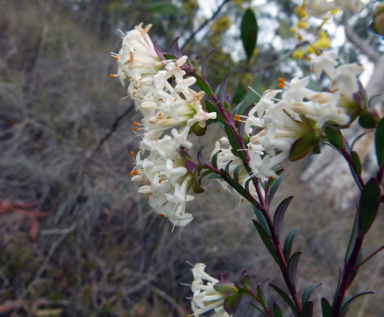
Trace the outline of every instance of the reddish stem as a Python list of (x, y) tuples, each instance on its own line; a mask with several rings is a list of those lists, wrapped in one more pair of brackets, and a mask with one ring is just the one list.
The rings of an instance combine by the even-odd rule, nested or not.
[(332, 310), (332, 317), (340, 317), (340, 312), (341, 306), (347, 290), (351, 283), (350, 279), (353, 273), (358, 270), (358, 266), (356, 266), (356, 262), (361, 248), (364, 240), (364, 234), (359, 233), (356, 239), (355, 244), (350, 257), (344, 267), (342, 279), (339, 287), (337, 291), (336, 299), (333, 305)]
[[(257, 208), (261, 210), (267, 222), (272, 235), (271, 240), (274, 246), (280, 263), (279, 267), (282, 273), (285, 282), (288, 288), (296, 307), (298, 313), (298, 317), (301, 317), (302, 307), (294, 284), (290, 280), (288, 274), (288, 266), (284, 256), (282, 248), (280, 244), (279, 238), (276, 234), (274, 230), (273, 222), (269, 213), (268, 188), (265, 192), (265, 197), (263, 197), (260, 186), (258, 178), (253, 178), (252, 181), (255, 187), (259, 199), (259, 203), (255, 200)], [(242, 149), (247, 149), (242, 138), (241, 138), (231, 117), (227, 113), (223, 105), (221, 104), (216, 95), (213, 94), (211, 97), (216, 104), (220, 113), (230, 128), (241, 150)], [(245, 159), (244, 165), (248, 171), (250, 171), (249, 164), (250, 159), (249, 155), (247, 151), (243, 151)]]

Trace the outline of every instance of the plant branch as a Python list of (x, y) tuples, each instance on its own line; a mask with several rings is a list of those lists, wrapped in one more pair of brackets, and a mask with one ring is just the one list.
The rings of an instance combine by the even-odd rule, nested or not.
[(342, 303), (346, 292), (351, 283), (350, 279), (351, 279), (352, 274), (358, 270), (359, 266), (356, 266), (356, 262), (358, 258), (360, 250), (361, 250), (364, 239), (364, 234), (359, 233), (356, 239), (355, 244), (350, 257), (346, 264), (344, 266), (342, 279), (339, 287), (337, 291), (336, 299), (332, 308), (332, 317), (339, 317)]
[[(295, 285), (290, 281), (288, 273), (288, 265), (283, 253), (279, 238), (275, 233), (272, 219), (269, 213), (269, 209), (268, 196), (267, 194), (263, 197), (258, 179), (254, 178), (253, 177), (252, 181), (255, 187), (259, 200), (256, 205), (260, 209), (264, 216), (266, 220), (272, 236), (271, 240), (274, 246), (280, 263), (279, 266), (283, 276), (285, 282), (288, 288), (296, 307), (298, 313), (298, 317), (302, 317), (301, 316), (302, 309), (299, 297), (296, 290)], [(231, 129), (231, 131), (235, 137), (240, 149), (247, 149), (242, 138), (241, 137), (238, 132), (231, 117), (227, 113), (224, 107), (220, 102), (214, 93), (211, 97), (217, 106), (220, 113), (224, 119)], [(249, 163), (250, 161), (250, 157), (247, 151), (243, 151), (244, 153), (245, 161), (243, 162), (246, 169), (250, 171)], [(268, 190), (265, 192), (268, 193)]]
[(384, 249), (384, 246), (381, 247), (369, 256), (358, 265), (357, 268), (359, 268), (365, 263), (368, 261), (382, 250)]
[(224, 5), (230, 1), (231, 0), (224, 0), (222, 3), (213, 14), (213, 15), (204, 22), (197, 30), (193, 32), (185, 42), (181, 48), (182, 51), (190, 41), (194, 39), (197, 34), (210, 22), (217, 16), (224, 6)]

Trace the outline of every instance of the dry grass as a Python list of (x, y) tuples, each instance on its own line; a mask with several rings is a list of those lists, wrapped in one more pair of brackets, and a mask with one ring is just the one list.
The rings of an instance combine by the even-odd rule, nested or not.
[[(172, 233), (170, 224), (164, 223), (159, 228), (160, 220), (151, 214), (127, 176), (133, 165), (129, 153), (138, 144), (131, 131), (132, 113), (120, 120), (117, 129), (107, 141), (99, 145), (117, 117), (127, 110), (130, 101), (118, 101), (124, 92), (117, 81), (111, 81), (107, 75), (116, 67), (107, 52), (119, 45), (119, 38), (101, 42), (78, 22), (78, 17), (55, 7), (53, 1), (2, 1), (1, 5), (0, 22), (0, 201), (3, 208), (0, 217), (0, 314), (18, 316), (181, 316), (189, 310), (185, 297), (190, 294), (189, 289), (178, 284), (190, 282), (192, 277), (186, 262), (205, 262), (209, 273), (215, 277), (224, 272), (236, 281), (242, 269), (248, 269), (252, 283), (259, 283), (269, 277), (275, 283), (282, 285), (279, 273), (257, 236), (250, 220), (253, 216), (250, 206), (244, 202), (240, 207), (236, 198), (216, 191), (219, 187), (215, 182), (206, 180), (207, 193), (198, 197), (189, 207), (196, 219), (181, 232), (181, 241), (178, 232)], [(285, 219), (284, 234), (291, 228), (304, 224), (294, 247), (303, 251), (299, 269), (299, 291), (312, 283), (321, 281), (324, 285), (316, 292), (317, 304), (320, 296), (332, 296), (353, 216), (353, 211), (341, 213), (331, 210), (296, 177), (306, 161), (288, 167), (292, 171), (276, 198), (276, 202), (289, 195), (296, 195)], [(364, 267), (352, 288), (354, 292), (376, 289), (377, 295), (360, 300), (349, 316), (384, 316), (381, 303), (384, 299), (382, 263), (383, 256), (379, 255)], [(383, 244), (382, 226), (384, 219), (380, 214), (366, 247), (368, 253)], [(235, 316), (259, 316), (245, 304)], [(217, 136), (212, 129), (204, 142), (211, 143)], [(266, 285), (265, 290), (271, 302), (278, 299)]]

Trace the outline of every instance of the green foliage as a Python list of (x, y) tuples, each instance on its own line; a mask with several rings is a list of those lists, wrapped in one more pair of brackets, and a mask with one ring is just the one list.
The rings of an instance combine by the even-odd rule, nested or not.
[(366, 234), (369, 230), (376, 217), (380, 203), (381, 193), (380, 186), (377, 181), (373, 177), (365, 186), (361, 194), (359, 205), (358, 214), (359, 214), (358, 221), (358, 230), (360, 234)]
[(378, 124), (375, 133), (375, 143), (376, 155), (378, 163), (378, 164), (380, 167), (384, 167), (384, 118), (382, 118)]
[(241, 28), (241, 37), (243, 44), (244, 49), (247, 57), (247, 61), (249, 62), (254, 52), (255, 46), (256, 48), (258, 28), (256, 17), (254, 13), (251, 9), (247, 9), (244, 14), (242, 20), (240, 30)]

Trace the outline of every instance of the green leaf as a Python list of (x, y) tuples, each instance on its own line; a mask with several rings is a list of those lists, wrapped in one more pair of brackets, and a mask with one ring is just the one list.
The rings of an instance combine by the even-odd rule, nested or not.
[(192, 76), (196, 78), (196, 83), (201, 90), (202, 90), (210, 96), (214, 95), (213, 94), (210, 87), (209, 86), (206, 81), (197, 74), (193, 72), (192, 71)]
[(215, 173), (213, 170), (207, 170), (205, 171), (204, 171), (200, 177), (198, 182), (199, 184), (200, 185), (201, 185), (203, 177), (210, 174)]
[(365, 186), (362, 191), (360, 199), (358, 213), (359, 211), (358, 224), (359, 234), (366, 234), (374, 221), (377, 214), (380, 202), (380, 197), (381, 195), (380, 190), (380, 186), (376, 179), (372, 178)]
[(378, 163), (378, 164), (380, 167), (384, 167), (384, 118), (382, 118), (378, 124), (376, 128), (375, 135), (375, 141), (376, 155)]
[(170, 2), (166, 1), (159, 1), (152, 4), (150, 4), (146, 6), (146, 10), (148, 10), (148, 12), (160, 15), (166, 15), (172, 17), (177, 17), (186, 14), (185, 10), (178, 6)]
[(243, 151), (241, 150), (239, 145), (229, 125), (225, 122), (224, 121), (225, 131), (231, 146), (235, 155), (239, 157), (243, 162), (246, 161), (245, 158)]
[(260, 223), (264, 229), (267, 233), (269, 237), (271, 237), (271, 233), (269, 229), (268, 224), (265, 217), (261, 211), (254, 205), (252, 205), (253, 207), (254, 212)]
[(238, 83), (238, 84), (235, 90), (231, 103), (234, 104), (240, 104), (247, 93), (247, 91), (241, 81), (240, 79)]
[(281, 311), (279, 307), (275, 302), (273, 305), (273, 313), (274, 317), (282, 317)]
[(353, 249), (358, 233), (358, 210), (355, 215), (354, 223), (353, 226), (347, 249), (345, 257), (345, 261), (346, 263), (349, 259)]
[(279, 260), (275, 249), (267, 233), (261, 225), (261, 224), (254, 220), (253, 221), (255, 226), (264, 244), (268, 250), (269, 252), (277, 263), (279, 265), (280, 265), (280, 261)]
[(310, 302), (306, 302), (303, 306), (302, 311), (302, 317), (312, 317), (313, 315), (313, 306), (314, 308), (313, 302), (309, 301)]
[(291, 285), (296, 285), (296, 275), (297, 267), (300, 255), (301, 255), (301, 252), (296, 252), (298, 253), (294, 253), (290, 258), (287, 265), (288, 275)]
[(241, 164), (237, 166), (236, 167), (234, 170), (233, 177), (236, 182), (240, 181), (239, 180), (239, 172), (242, 167), (244, 167), (243, 164)]
[(346, 315), (349, 309), (352, 302), (357, 298), (361, 296), (372, 294), (374, 294), (376, 293), (372, 291), (368, 291), (368, 292), (359, 293), (359, 294), (353, 296), (347, 300), (346, 301), (342, 306), (340, 312), (340, 317), (342, 317)]
[(289, 160), (293, 162), (298, 160), (304, 157), (312, 151), (313, 147), (317, 141), (318, 139), (317, 134), (308, 132), (303, 136), (295, 141), (292, 145), (289, 154)]
[(366, 129), (370, 129), (375, 127), (376, 126), (376, 122), (373, 113), (369, 110), (371, 109), (366, 109), (361, 113), (359, 117), (358, 122), (360, 125), (362, 127)]
[(288, 175), (289, 174), (285, 174), (278, 177), (272, 184), (269, 191), (268, 198), (270, 204), (277, 190), (281, 183)]
[(254, 50), (256, 46), (257, 40), (258, 27), (256, 17), (254, 13), (251, 9), (247, 9), (244, 14), (242, 20), (240, 30), (241, 28), (241, 37), (247, 58), (247, 61), (249, 61), (253, 54)]
[(316, 284), (311, 284), (304, 292), (302, 298), (302, 305), (308, 301), (310, 297), (313, 292), (318, 286), (323, 285), (320, 283), (314, 283)]
[(282, 224), (285, 213), (290, 203), (293, 198), (293, 196), (291, 196), (286, 198), (279, 204), (279, 205), (276, 210), (274, 217), (273, 223), (276, 236), (279, 237)]
[(255, 305), (256, 304), (251, 303), (249, 304), (258, 310), (258, 311), (264, 315), (264, 316), (269, 317), (266, 313)]
[(323, 297), (321, 300), (321, 304), (323, 317), (332, 317), (332, 309), (328, 301)]
[(282, 297), (282, 298), (288, 305), (292, 310), (295, 315), (297, 316), (298, 313), (296, 308), (294, 304), (287, 294), (279, 288), (276, 286), (272, 284), (269, 285)]
[(326, 127), (325, 129), (325, 133), (328, 140), (335, 148), (340, 149), (338, 150), (344, 149), (344, 144), (343, 139), (339, 131), (332, 127)]
[(296, 234), (302, 227), (302, 226), (294, 228), (290, 231), (285, 239), (284, 244), (284, 251), (283, 249), (284, 256), (287, 262), (289, 260), (293, 242)]
[(213, 167), (216, 168), (217, 168), (217, 157), (220, 152), (222, 152), (222, 150), (219, 150), (219, 151), (215, 153), (212, 157), (211, 162)]
[(221, 175), (215, 174), (210, 175), (208, 178), (211, 179), (215, 179), (213, 178), (218, 179), (222, 179)]
[(265, 308), (267, 307), (267, 303), (265, 302), (264, 295), (259, 285), (257, 285), (257, 295), (259, 299), (261, 305)]
[(221, 175), (222, 178), (230, 185), (241, 195), (246, 199), (252, 204), (256, 203), (255, 202), (254, 198), (238, 183), (223, 169), (220, 169)]
[(351, 154), (351, 159), (354, 167), (357, 174), (357, 175), (361, 175), (362, 167), (362, 166), (359, 155), (358, 154), (356, 151), (352, 151)]

